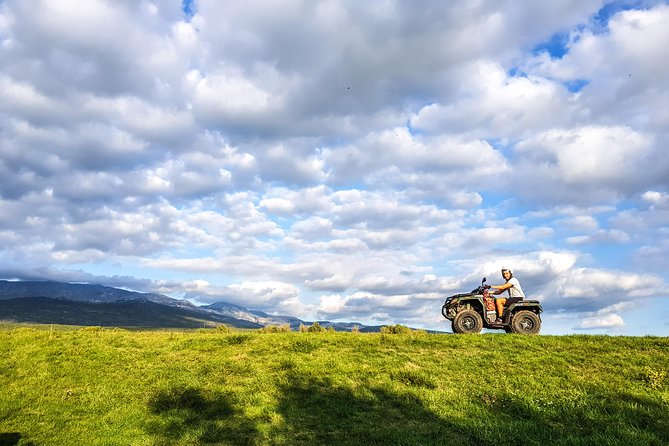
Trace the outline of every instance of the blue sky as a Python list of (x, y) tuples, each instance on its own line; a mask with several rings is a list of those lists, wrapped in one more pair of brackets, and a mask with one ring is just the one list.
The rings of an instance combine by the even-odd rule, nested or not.
[(543, 334), (669, 335), (668, 275), (669, 237), (669, 116), (666, 105), (669, 101), (669, 7), (665, 1), (608, 1), (582, 0), (473, 2), (325, 1), (89, 1), (82, 3), (28, 0), (0, 1), (0, 263), (0, 278), (89, 282), (186, 298), (200, 304), (225, 301), (264, 311), (315, 319), (401, 324), (447, 330), (439, 309), (447, 295), (474, 289), (483, 276), (498, 284), (501, 266), (512, 267), (528, 295), (541, 300), (545, 308)]

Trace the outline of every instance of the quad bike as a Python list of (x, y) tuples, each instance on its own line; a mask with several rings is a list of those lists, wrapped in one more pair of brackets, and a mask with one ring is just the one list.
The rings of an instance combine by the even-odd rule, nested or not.
[(466, 334), (479, 333), (483, 328), (492, 329), (504, 329), (507, 333), (530, 334), (538, 334), (541, 327), (540, 313), (544, 311), (538, 300), (523, 300), (505, 307), (501, 323), (495, 323), (497, 316), (494, 299), (488, 292), (490, 285), (483, 285), (487, 280), (484, 276), (480, 286), (468, 293), (458, 294), (448, 297), (442, 307), (442, 315), (452, 322), (452, 329), (453, 333)]

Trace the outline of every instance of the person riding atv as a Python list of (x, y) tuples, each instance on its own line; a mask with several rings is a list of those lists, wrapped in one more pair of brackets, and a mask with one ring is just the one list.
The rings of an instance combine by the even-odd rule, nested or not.
[[(468, 293), (455, 294), (447, 298), (442, 307), (442, 315), (451, 322), (452, 333), (468, 334), (479, 333), (483, 328), (490, 329), (502, 329), (508, 333), (529, 334), (538, 334), (541, 327), (541, 321), (540, 314), (544, 311), (538, 300), (514, 299), (513, 295), (506, 299), (502, 298), (496, 299), (488, 291), (494, 288), (485, 284), (486, 279), (484, 276), (480, 286)], [(508, 280), (506, 284), (493, 286), (500, 293), (512, 287), (504, 287), (508, 284)], [(496, 300), (501, 300), (502, 309), (496, 309)], [(500, 286), (505, 288), (500, 290)]]
[(496, 291), (491, 294), (495, 295), (501, 294), (506, 290), (508, 294), (508, 299), (500, 297), (495, 299), (497, 314), (497, 318), (495, 323), (502, 323), (502, 319), (504, 308), (514, 303), (522, 301), (525, 297), (525, 295), (518, 279), (513, 276), (513, 271), (509, 268), (502, 268), (501, 273), (505, 283), (501, 285), (493, 285), (489, 287), (498, 291)]

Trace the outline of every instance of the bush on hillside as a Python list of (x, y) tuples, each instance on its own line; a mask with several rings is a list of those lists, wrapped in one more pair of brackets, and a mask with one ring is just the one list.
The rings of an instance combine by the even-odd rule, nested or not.
[(308, 328), (308, 332), (316, 332), (318, 333), (326, 331), (327, 330), (318, 323), (319, 322), (315, 322)]
[(404, 325), (398, 324), (394, 324), (396, 325), (385, 326), (381, 327), (380, 332), (383, 334), (410, 334), (414, 331), (412, 329)]
[(283, 325), (269, 325), (265, 326), (260, 329), (259, 328), (259, 332), (264, 333), (277, 333), (290, 332), (290, 325), (286, 324), (281, 324)]

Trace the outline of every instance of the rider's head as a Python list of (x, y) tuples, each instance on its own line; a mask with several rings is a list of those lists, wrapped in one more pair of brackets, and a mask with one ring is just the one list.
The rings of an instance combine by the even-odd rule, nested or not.
[[(513, 273), (511, 269), (509, 268), (502, 268), (501, 271), (502, 275), (505, 280), (508, 280), (513, 277)], [(505, 273), (508, 273), (508, 278), (507, 276)]]

